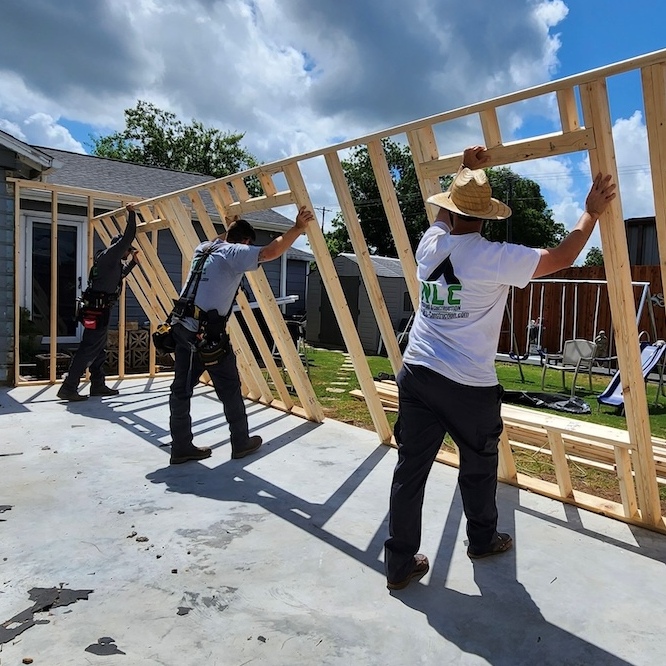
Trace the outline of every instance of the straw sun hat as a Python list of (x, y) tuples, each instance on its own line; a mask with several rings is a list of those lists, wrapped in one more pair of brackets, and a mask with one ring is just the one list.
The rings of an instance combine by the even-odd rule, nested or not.
[(499, 220), (508, 218), (511, 214), (511, 209), (504, 203), (492, 197), (492, 191), (485, 172), (481, 170), (472, 170), (468, 168), (464, 168), (456, 175), (448, 191), (436, 194), (428, 198), (427, 202), (465, 216), (482, 219)]

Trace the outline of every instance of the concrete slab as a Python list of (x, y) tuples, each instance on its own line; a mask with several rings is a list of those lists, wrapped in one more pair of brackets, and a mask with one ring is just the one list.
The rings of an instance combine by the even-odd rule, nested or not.
[(114, 654), (114, 663), (148, 665), (339, 664), (366, 665), (516, 664), (651, 665), (663, 663), (666, 646), (664, 623), (666, 538), (506, 486), (498, 491), (502, 528), (515, 534), (516, 550), (497, 558), (472, 562), (465, 555), (464, 525), (454, 469), (436, 464), (426, 494), (423, 551), (431, 558), (431, 572), (420, 582), (392, 595), (386, 590), (382, 561), (389, 487), (397, 452), (378, 444), (374, 433), (332, 421), (318, 425), (248, 402), (251, 430), (267, 442), (256, 457), (230, 461), (228, 431), (220, 405), (209, 388), (199, 387), (192, 408), (197, 444), (215, 447), (212, 459), (173, 467), (168, 466), (168, 379), (122, 381), (120, 397), (74, 404), (57, 402), (54, 386), (0, 389), (0, 665), (18, 664), (27, 656), (37, 665), (95, 664)]

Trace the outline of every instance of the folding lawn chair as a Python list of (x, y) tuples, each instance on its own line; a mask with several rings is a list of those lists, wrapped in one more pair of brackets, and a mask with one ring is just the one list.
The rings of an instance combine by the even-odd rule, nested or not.
[(563, 387), (566, 391), (565, 380), (565, 372), (574, 372), (571, 389), (571, 396), (575, 397), (576, 380), (579, 372), (586, 371), (588, 375), (590, 387), (590, 391), (592, 391), (592, 382), (591, 373), (596, 353), (596, 343), (585, 339), (566, 340), (563, 346), (563, 350), (561, 354), (545, 354), (543, 360), (541, 390), (544, 391), (546, 372), (548, 369), (559, 370), (562, 374), (562, 381)]

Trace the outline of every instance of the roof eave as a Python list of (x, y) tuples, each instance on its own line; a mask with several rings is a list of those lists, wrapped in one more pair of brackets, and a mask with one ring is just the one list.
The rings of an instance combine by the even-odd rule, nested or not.
[(43, 173), (53, 169), (62, 167), (62, 163), (44, 152), (29, 145), (7, 133), (0, 130), (0, 143), (5, 146), (10, 150), (16, 153), (20, 161), (31, 168)]

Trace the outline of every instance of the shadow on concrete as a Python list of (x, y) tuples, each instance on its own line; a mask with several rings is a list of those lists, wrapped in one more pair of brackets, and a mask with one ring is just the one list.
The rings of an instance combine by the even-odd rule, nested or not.
[(360, 486), (390, 449), (379, 444), (368, 457), (359, 464), (353, 472), (324, 504), (309, 502), (248, 471), (244, 466), (283, 447), (305, 435), (321, 425), (306, 422), (269, 441), (250, 459), (240, 461), (230, 460), (212, 469), (198, 463), (161, 468), (145, 476), (152, 483), (165, 484), (168, 492), (190, 494), (225, 502), (240, 502), (254, 504), (323, 541), (378, 572), (383, 572), (383, 564), (377, 559), (382, 546), (387, 522), (385, 518), (372, 542), (375, 546), (363, 551), (322, 528)]
[[(517, 566), (515, 549), (494, 557), (481, 560), (470, 560), (474, 579), (479, 591), (478, 595), (466, 594), (446, 586), (456, 542), (459, 537), (460, 524), (464, 519), (461, 497), (458, 490), (450, 506), (437, 553), (432, 566), (428, 585), (412, 585), (402, 591), (390, 593), (400, 602), (425, 616), (430, 626), (448, 641), (453, 643), (466, 653), (478, 655), (494, 666), (559, 666), (565, 665), (588, 666), (631, 666), (628, 662), (546, 620), (535, 602), (516, 576)], [(519, 500), (519, 489), (505, 486), (499, 494), (500, 529), (516, 534), (515, 522), (511, 519), (522, 509)]]
[(23, 403), (18, 401), (11, 396), (8, 388), (0, 388), (0, 415), (5, 414), (11, 414), (26, 413), (30, 411)]
[[(169, 385), (151, 389), (148, 383), (143, 390), (123, 390), (120, 396), (102, 399), (94, 398), (81, 402), (63, 402), (63, 406), (71, 413), (115, 424), (128, 430), (148, 443), (169, 453), (170, 439), (170, 432), (168, 428), (168, 419)], [(213, 417), (209, 415), (192, 421), (195, 440), (201, 436), (227, 426), (221, 403), (211, 387), (198, 387), (192, 399), (193, 401), (207, 399), (212, 401), (220, 406), (220, 412)], [(273, 414), (272, 418), (261, 422), (261, 428), (278, 423), (292, 415), (259, 403), (246, 402), (246, 408), (252, 431), (252, 418), (262, 413)], [(159, 409), (165, 413), (164, 426), (158, 425), (153, 419), (153, 414), (148, 418), (143, 416), (142, 412), (152, 412)], [(206, 445), (215, 449), (231, 442), (228, 436), (218, 442)], [(321, 424), (307, 422), (315, 429)]]
[[(150, 379), (139, 389), (124, 389), (118, 398), (100, 400), (95, 398), (82, 403), (64, 403), (68, 411), (119, 425), (152, 445), (169, 453), (170, 435), (168, 428), (168, 404), (170, 380), (160, 379)], [(513, 486), (499, 483), (498, 503), (506, 505), (500, 507), (500, 517), (507, 515), (507, 511), (519, 511), (545, 521), (654, 560), (666, 563), (663, 536), (640, 527), (627, 525), (635, 540), (635, 544), (629, 543), (586, 527), (581, 517), (582, 509), (563, 503), (565, 518), (560, 518), (551, 514), (543, 514), (532, 508), (520, 504), (517, 498), (518, 489)], [(289, 434), (266, 440), (264, 446), (251, 460), (256, 460), (323, 425), (303, 420), (299, 426), (290, 430)], [(229, 443), (227, 425), (222, 409), (215, 417), (205, 416), (192, 422), (196, 440), (200, 436), (223, 427), (227, 436), (207, 446), (216, 449)], [(252, 432), (254, 416), (272, 414), (270, 419), (262, 421), (257, 427), (265, 428), (295, 416), (262, 404), (245, 401)], [(194, 392), (193, 401), (205, 399), (221, 404), (216, 396), (212, 387), (201, 386)], [(186, 474), (181, 465), (174, 474), (174, 478), (186, 479), (191, 478), (191, 469), (201, 469), (201, 474), (211, 471), (205, 466), (188, 462)], [(141, 413), (155, 410), (165, 410), (165, 428), (154, 422), (154, 414), (144, 418)], [(383, 549), (384, 535), (375, 535), (372, 542), (374, 555), (378, 555)], [(340, 496), (340, 507), (348, 497)], [(169, 478), (169, 467), (164, 474)], [(181, 487), (178, 492), (186, 491)]]
[[(448, 570), (463, 517), (460, 496), (456, 493), (449, 512), (428, 585), (413, 584), (403, 591), (391, 594), (401, 602), (424, 615), (429, 623), (441, 636), (464, 652), (482, 657), (495, 666), (516, 666), (520, 664), (602, 666), (630, 666), (627, 662), (547, 621), (516, 576), (515, 551), (500, 557), (474, 562), (474, 579), (479, 589), (479, 595), (466, 594), (445, 587)], [(186, 469), (167, 467), (156, 470), (145, 477), (153, 483), (166, 485), (167, 491), (194, 495), (225, 502), (240, 502), (257, 505), (383, 575), (383, 564), (379, 558), (387, 532), (387, 517), (381, 522), (367, 549), (362, 551), (322, 528), (368, 476), (390, 449), (379, 445), (324, 504), (313, 504), (249, 472), (240, 461), (230, 461), (212, 469), (198, 463), (189, 465)], [(521, 509), (516, 488), (502, 493), (500, 512), (502, 518), (509, 517)], [(311, 424), (305, 424), (272, 441), (276, 448), (285, 446), (311, 430)], [(418, 653), (425, 658), (424, 646), (419, 646)]]
[(403, 604), (424, 615), (431, 627), (447, 640), (466, 653), (478, 655), (494, 666), (517, 666), (521, 665), (558, 666), (566, 665), (593, 666), (630, 666), (628, 662), (546, 620), (524, 586), (515, 579), (515, 552), (510, 552), (501, 556), (473, 562), (474, 579), (479, 591), (478, 595), (465, 594), (435, 583), (432, 578), (429, 585), (410, 586), (400, 593), (393, 593)]
[[(148, 443), (169, 453), (170, 435), (168, 428), (168, 403), (171, 378), (151, 378), (138, 386), (126, 383), (119, 397), (103, 399), (93, 398), (82, 403), (62, 403), (72, 413), (116, 424), (128, 430)], [(581, 514), (582, 510), (572, 505), (563, 504), (565, 517), (561, 518), (550, 514), (543, 514), (532, 508), (511, 502), (513, 509), (631, 552), (666, 563), (666, 553), (663, 546), (663, 536), (640, 527), (627, 525), (636, 543), (630, 543), (585, 527)], [(258, 427), (263, 428), (280, 423), (284, 419), (297, 417), (262, 404), (245, 401), (251, 429)], [(221, 409), (219, 413), (213, 416), (208, 415), (192, 421), (195, 440), (202, 435), (224, 428), (226, 436), (217, 442), (205, 444), (216, 450), (229, 442), (225, 418)], [(212, 387), (200, 385), (195, 391), (193, 402), (204, 399), (221, 405)], [(30, 410), (5, 392), (0, 392), (0, 408), (6, 404), (17, 413)], [(282, 436), (267, 440), (258, 457), (263, 456), (288, 443)], [(33, 403), (52, 399), (43, 397), (44, 391), (53, 387), (42, 387), (23, 403)], [(303, 434), (322, 425), (306, 421), (290, 432), (299, 432)], [(508, 484), (499, 484), (498, 501), (517, 490)], [(376, 536), (373, 540), (374, 553), (381, 553), (383, 548), (383, 537)], [(164, 426), (156, 423), (152, 412), (164, 410)], [(252, 423), (254, 416), (272, 414), (271, 418), (256, 425)], [(182, 466), (176, 475), (183, 477)], [(294, 441), (298, 436), (292, 436), (289, 441)], [(80, 391), (86, 393), (86, 384)], [(113, 386), (121, 386), (119, 381)], [(144, 418), (143, 412), (150, 414)], [(191, 477), (188, 472), (184, 478)], [(188, 469), (194, 463), (188, 463)]]

